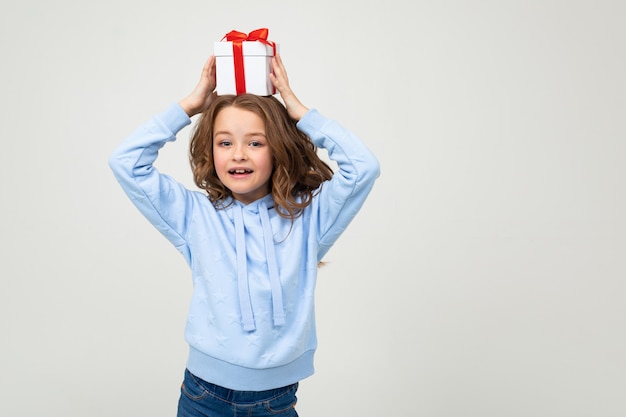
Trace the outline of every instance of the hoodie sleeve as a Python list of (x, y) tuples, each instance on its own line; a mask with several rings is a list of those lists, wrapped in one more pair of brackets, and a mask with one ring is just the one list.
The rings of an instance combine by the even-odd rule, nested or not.
[(338, 170), (330, 181), (323, 183), (320, 192), (316, 198), (319, 221), (318, 226), (319, 245), (318, 260), (321, 260), (358, 212), (366, 199), (380, 173), (380, 167), (376, 158), (362, 142), (351, 132), (332, 120), (327, 119), (312, 108), (298, 123), (298, 128), (310, 137), (317, 147), (326, 149), (330, 158), (338, 164)]
[(139, 210), (150, 222), (188, 258), (184, 236), (186, 228), (187, 212), (191, 210), (192, 203), (191, 192), (169, 176), (159, 173), (153, 164), (157, 158), (159, 150), (168, 142), (174, 141), (178, 132), (192, 121), (178, 104), (173, 104), (165, 111), (157, 115), (134, 131), (125, 141), (118, 146), (109, 158), (109, 165), (124, 191)]

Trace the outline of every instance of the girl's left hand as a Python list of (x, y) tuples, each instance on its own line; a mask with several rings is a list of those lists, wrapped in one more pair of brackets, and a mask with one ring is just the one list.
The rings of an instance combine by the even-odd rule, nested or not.
[(272, 61), (273, 73), (270, 74), (270, 79), (280, 94), (290, 117), (296, 121), (300, 120), (308, 110), (298, 99), (290, 88), (287, 73), (282, 62), (280, 55), (276, 54)]

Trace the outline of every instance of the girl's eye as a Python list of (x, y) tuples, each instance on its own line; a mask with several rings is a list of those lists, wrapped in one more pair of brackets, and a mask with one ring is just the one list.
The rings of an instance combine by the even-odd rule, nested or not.
[(220, 145), (218, 146), (226, 147), (231, 145), (231, 142), (226, 140), (223, 140), (218, 143)]
[(257, 141), (252, 141), (251, 143), (250, 141), (250, 146), (253, 147), (258, 147), (262, 146), (262, 143)]

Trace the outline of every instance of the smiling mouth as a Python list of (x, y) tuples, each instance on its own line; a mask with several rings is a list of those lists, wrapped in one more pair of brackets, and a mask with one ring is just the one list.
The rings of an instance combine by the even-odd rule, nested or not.
[(252, 170), (244, 169), (234, 169), (232, 170), (228, 170), (229, 174), (248, 174), (252, 173)]

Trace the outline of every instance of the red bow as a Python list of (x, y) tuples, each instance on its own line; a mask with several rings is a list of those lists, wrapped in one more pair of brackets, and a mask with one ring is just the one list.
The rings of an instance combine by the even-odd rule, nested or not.
[(245, 41), (258, 41), (273, 48), (274, 57), (276, 54), (276, 47), (275, 42), (267, 40), (269, 32), (267, 28), (261, 28), (252, 31), (248, 34), (234, 30), (226, 34), (221, 40), (232, 41), (235, 72), (236, 90), (237, 95), (246, 93), (244, 63), (243, 57), (242, 42)]

